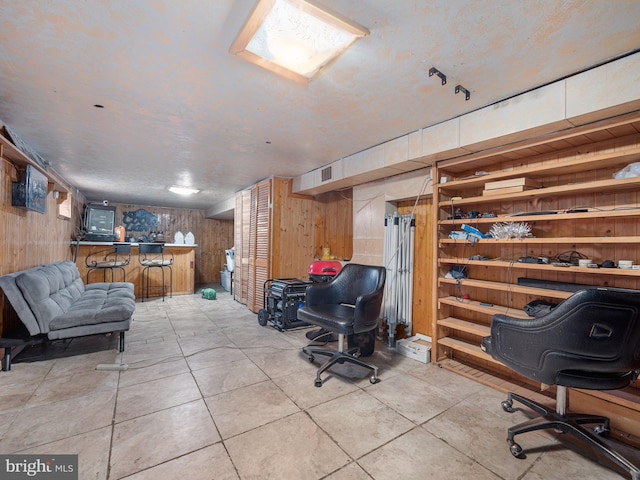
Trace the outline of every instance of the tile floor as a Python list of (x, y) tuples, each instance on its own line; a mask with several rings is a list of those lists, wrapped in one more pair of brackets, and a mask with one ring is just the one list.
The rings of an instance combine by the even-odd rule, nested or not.
[[(504, 413), (499, 405), (505, 395), (445, 370), (397, 355), (380, 342), (370, 360), (380, 366), (380, 382), (372, 386), (364, 369), (339, 367), (344, 376), (329, 375), (321, 388), (314, 387), (315, 367), (300, 352), (306, 329), (281, 333), (269, 326), (260, 328), (256, 316), (217, 286), (218, 298), (212, 302), (197, 295), (139, 303), (123, 355), (115, 351), (116, 338), (97, 337), (54, 343), (45, 352), (30, 350), (18, 357), (10, 372), (0, 372), (0, 453), (79, 454), (80, 480), (207, 479), (463, 479), (600, 479), (625, 478), (562, 445), (551, 433), (529, 433), (517, 438), (528, 456), (523, 461), (511, 457), (505, 440), (507, 427), (526, 418), (525, 412)], [(122, 372), (96, 370), (97, 364), (126, 363), (129, 369)]]

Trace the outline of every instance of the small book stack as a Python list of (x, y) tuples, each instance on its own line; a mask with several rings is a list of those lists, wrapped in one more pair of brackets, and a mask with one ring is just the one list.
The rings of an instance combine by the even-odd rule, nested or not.
[(483, 192), (483, 196), (489, 196), (507, 194), (516, 193), (539, 188), (541, 187), (540, 182), (529, 178), (524, 177), (520, 178), (515, 178), (492, 182), (486, 182)]

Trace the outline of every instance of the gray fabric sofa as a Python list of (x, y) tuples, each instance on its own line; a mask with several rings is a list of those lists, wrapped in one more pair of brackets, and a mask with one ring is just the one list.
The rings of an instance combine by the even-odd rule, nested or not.
[(134, 284), (128, 282), (96, 283), (84, 285), (75, 263), (71, 261), (64, 261), (13, 273), (0, 277), (0, 287), (28, 332), (28, 336), (23, 338), (0, 338), (0, 346), (5, 348), (3, 371), (8, 371), (10, 367), (11, 348), (17, 345), (34, 343), (42, 341), (69, 338), (114, 332), (119, 332), (119, 351), (124, 351), (124, 332), (129, 330), (135, 308)]

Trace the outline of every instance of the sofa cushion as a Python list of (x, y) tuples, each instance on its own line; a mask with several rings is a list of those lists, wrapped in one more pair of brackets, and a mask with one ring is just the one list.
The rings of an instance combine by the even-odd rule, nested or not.
[(55, 318), (64, 313), (80, 298), (84, 291), (84, 286), (74, 262), (67, 261), (48, 265), (35, 269), (28, 270), (18, 275), (15, 280), (17, 285), (32, 311), (40, 327), (40, 333), (48, 333), (51, 321)]
[(135, 309), (135, 297), (133, 291), (133, 284), (122, 282), (108, 283), (88, 284), (83, 294), (72, 304), (68, 310), (54, 317), (50, 322), (49, 327), (52, 331), (86, 325), (92, 325), (110, 322), (117, 322), (127, 320), (131, 318)]

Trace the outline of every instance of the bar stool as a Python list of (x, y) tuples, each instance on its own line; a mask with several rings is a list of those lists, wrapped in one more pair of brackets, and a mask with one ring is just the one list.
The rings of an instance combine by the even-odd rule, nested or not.
[(145, 281), (146, 283), (146, 295), (149, 299), (149, 293), (150, 273), (152, 269), (157, 268), (161, 269), (162, 286), (162, 299), (164, 302), (165, 294), (165, 268), (168, 268), (170, 276), (169, 286), (170, 290), (170, 299), (172, 296), (172, 266), (174, 262), (173, 252), (164, 253), (164, 244), (158, 243), (139, 243), (139, 264), (143, 267), (142, 274), (142, 300), (144, 303), (145, 293)]
[(111, 282), (114, 282), (114, 270), (121, 270), (123, 273), (123, 282), (126, 282), (126, 272), (124, 267), (128, 265), (130, 261), (130, 253), (131, 247), (130, 243), (114, 243), (112, 247), (88, 254), (85, 259), (85, 264), (87, 268), (87, 285), (89, 282), (89, 276), (92, 271), (98, 270), (103, 270), (103, 281), (106, 282), (106, 272), (108, 269), (111, 273)]

